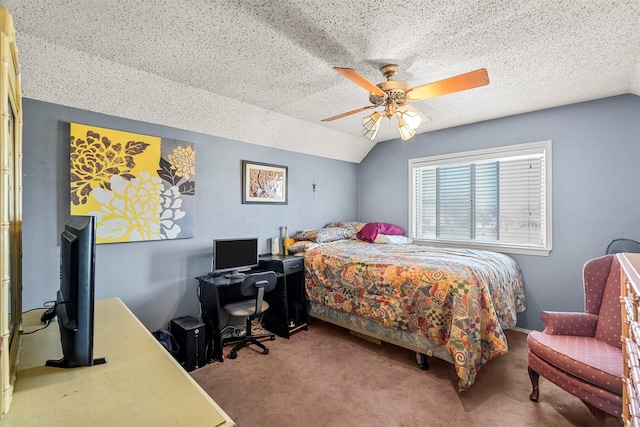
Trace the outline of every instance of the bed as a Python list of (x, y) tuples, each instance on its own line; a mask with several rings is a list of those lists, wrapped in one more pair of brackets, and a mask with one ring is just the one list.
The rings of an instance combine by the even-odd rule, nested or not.
[(453, 363), (459, 379), (459, 390), (465, 390), (473, 384), (480, 368), (491, 359), (508, 351), (508, 345), (504, 330), (515, 326), (517, 313), (525, 310), (525, 300), (522, 275), (518, 266), (511, 258), (503, 254), (479, 250), (431, 247), (411, 244), (379, 244), (350, 239), (345, 239), (311, 246), (304, 254), (306, 286), (310, 315), (364, 334), (411, 349), (423, 355), (434, 356)]

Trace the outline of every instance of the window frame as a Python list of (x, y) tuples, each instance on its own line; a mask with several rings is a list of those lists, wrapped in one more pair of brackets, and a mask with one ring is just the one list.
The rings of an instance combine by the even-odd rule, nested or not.
[[(458, 247), (489, 250), (499, 252), (544, 256), (548, 256), (552, 248), (552, 140), (541, 141), (505, 146), (417, 158), (409, 159), (408, 164), (408, 213), (409, 235), (416, 244), (427, 244), (451, 247)], [(502, 158), (508, 156), (526, 155), (533, 153), (542, 153), (544, 161), (544, 168), (543, 172), (545, 179), (544, 187), (545, 197), (545, 206), (543, 215), (545, 219), (545, 241), (543, 245), (538, 245), (507, 243), (499, 243), (466, 241), (460, 241), (444, 239), (416, 238), (415, 234), (414, 203), (414, 188), (413, 177), (414, 169), (426, 166), (441, 166), (468, 163), (475, 163), (485, 160)]]

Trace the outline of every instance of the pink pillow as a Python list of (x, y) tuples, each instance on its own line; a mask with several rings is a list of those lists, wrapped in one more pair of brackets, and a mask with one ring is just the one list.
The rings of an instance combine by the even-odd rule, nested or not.
[(367, 223), (357, 234), (358, 239), (368, 242), (373, 243), (378, 234), (393, 235), (404, 235), (405, 231), (401, 228), (395, 225), (387, 223), (377, 222)]

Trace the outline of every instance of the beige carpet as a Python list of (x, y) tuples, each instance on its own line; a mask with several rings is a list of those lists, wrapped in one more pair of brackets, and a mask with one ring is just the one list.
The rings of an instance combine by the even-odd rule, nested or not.
[(252, 348), (241, 349), (237, 359), (214, 363), (192, 372), (192, 376), (240, 427), (321, 426), (621, 426), (621, 420), (597, 410), (591, 410), (579, 400), (541, 377), (540, 403), (531, 402), (528, 397), (531, 390), (527, 369), (526, 334), (508, 330), (510, 352), (493, 360), (482, 368), (473, 387), (462, 393), (457, 393), (457, 378), (452, 364), (430, 357), (430, 369), (424, 372), (417, 367), (414, 352), (387, 344), (378, 345), (352, 335), (347, 330), (315, 320), (308, 331), (300, 331), (289, 340), (281, 338), (265, 342), (271, 353), (265, 356)]

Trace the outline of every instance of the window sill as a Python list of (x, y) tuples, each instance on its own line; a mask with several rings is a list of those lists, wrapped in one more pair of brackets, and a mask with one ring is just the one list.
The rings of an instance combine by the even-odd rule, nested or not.
[(539, 256), (549, 256), (551, 248), (532, 247), (505, 245), (496, 245), (471, 242), (461, 242), (447, 241), (413, 238), (414, 244), (445, 247), (466, 248), (491, 251), (509, 254), (519, 254)]

